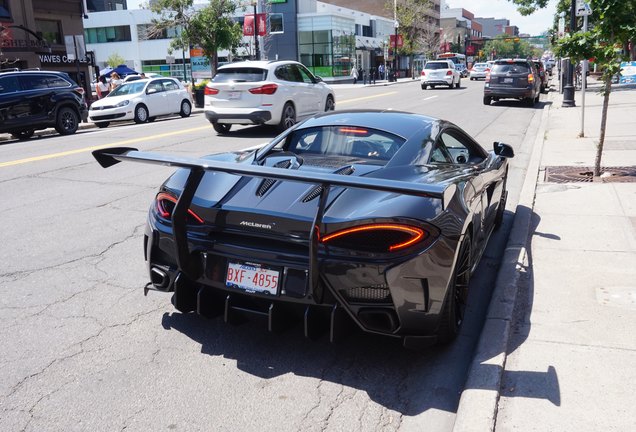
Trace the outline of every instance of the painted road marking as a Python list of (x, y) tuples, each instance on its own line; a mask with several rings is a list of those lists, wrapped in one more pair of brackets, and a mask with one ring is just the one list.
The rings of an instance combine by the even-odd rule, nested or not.
[(349, 99), (335, 102), (337, 107), (340, 104), (345, 104), (354, 102), (358, 101), (371, 99), (384, 96), (395, 94), (398, 93), (395, 91), (391, 91), (393, 92), (388, 92), (364, 97)]
[(203, 127), (199, 127), (161, 134), (126, 140), (120, 141), (113, 143), (81, 148), (79, 149), (62, 152), (54, 153), (6, 162), (0, 162), (0, 168), (28, 163), (38, 161), (51, 159), (78, 154), (111, 147), (118, 147), (151, 140), (159, 138), (163, 138), (190, 132), (201, 131), (199, 130), (209, 129), (209, 125)]

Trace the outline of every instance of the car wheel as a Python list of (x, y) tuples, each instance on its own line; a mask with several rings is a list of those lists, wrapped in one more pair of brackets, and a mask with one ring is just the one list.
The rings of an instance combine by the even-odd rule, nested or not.
[(491, 103), (492, 98), (488, 96), (484, 96), (483, 99), (483, 104), (486, 105), (490, 105)]
[(475, 79), (472, 77), (469, 79), (472, 81)]
[(147, 122), (150, 123), (154, 122), (156, 119), (156, 117), (152, 116), (154, 117), (148, 117)]
[(62, 135), (68, 135), (73, 134), (77, 131), (79, 124), (79, 116), (72, 108), (64, 107), (58, 110), (56, 124), (55, 128), (58, 133)]
[(330, 94), (329, 96), (328, 94), (325, 106), (325, 111), (331, 111), (335, 110), (335, 103), (333, 98)]
[(28, 139), (32, 137), (34, 133), (34, 129), (26, 129), (28, 130), (23, 130), (11, 133), (11, 136), (19, 140), (24, 140)]
[(456, 88), (460, 88), (461, 83), (461, 79), (459, 79), (455, 86)]
[(145, 105), (141, 104), (135, 108), (134, 115), (134, 119), (135, 123), (143, 123), (147, 122), (149, 117), (149, 113), (147, 108)]
[(470, 236), (467, 234), (461, 244), (448, 292), (446, 296), (440, 319), (440, 324), (438, 330), (438, 342), (441, 344), (447, 344), (454, 340), (458, 335), (465, 316), (467, 304), (472, 259), (471, 240)]
[(97, 122), (99, 123), (95, 123), (96, 127), (101, 128), (105, 128), (109, 126), (110, 122)]
[(212, 123), (214, 130), (219, 134), (225, 134), (229, 132), (232, 126), (231, 124), (221, 123)]
[(191, 114), (191, 105), (189, 101), (185, 100), (183, 100), (181, 104), (181, 108), (179, 114), (182, 118), (189, 117)]
[(526, 104), (530, 107), (533, 107), (535, 104), (535, 98), (531, 97), (525, 99)]
[(537, 93), (537, 94), (534, 100), (534, 104), (533, 105), (537, 103), (539, 103), (540, 99), (540, 93)]
[(431, 89), (435, 89), (437, 87), (435, 85), (431, 85)]
[(427, 85), (425, 84), (421, 84), (421, 88), (422, 90), (426, 90), (427, 89)]
[(294, 107), (291, 103), (287, 102), (285, 105), (282, 112), (282, 116), (278, 128), (281, 132), (293, 126), (296, 122), (296, 115)]

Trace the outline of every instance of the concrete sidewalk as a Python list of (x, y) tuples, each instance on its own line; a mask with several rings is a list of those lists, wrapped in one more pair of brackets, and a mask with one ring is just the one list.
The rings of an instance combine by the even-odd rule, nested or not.
[(597, 92), (601, 85), (593, 81), (586, 93), (584, 138), (578, 138), (581, 128), (581, 92), (576, 92), (576, 108), (562, 108), (562, 94), (551, 92), (529, 166), (508, 245), (484, 328), (457, 414), (454, 431), (636, 431), (636, 393), (633, 389), (636, 378), (636, 196), (636, 87), (616, 86), (611, 94), (602, 164), (607, 171), (625, 175), (608, 177), (602, 182), (582, 182), (586, 177), (579, 175), (593, 167), (600, 130), (602, 96)]

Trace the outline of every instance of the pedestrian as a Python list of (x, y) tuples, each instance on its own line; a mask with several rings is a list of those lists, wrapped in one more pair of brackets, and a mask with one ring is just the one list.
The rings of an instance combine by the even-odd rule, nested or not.
[(107, 81), (105, 76), (101, 75), (98, 79), (98, 81), (96, 84), (96, 89), (99, 100), (105, 97), (109, 94), (110, 90), (110, 86), (108, 82)]
[(122, 82), (121, 78), (117, 72), (113, 72), (111, 73), (110, 82), (110, 91), (112, 91), (122, 83)]
[(143, 72), (141, 72), (140, 75), (140, 79), (145, 79), (146, 77), (145, 73)]
[(351, 70), (350, 75), (353, 79), (353, 84), (356, 84), (359, 74), (358, 76), (358, 71), (354, 65)]
[(371, 67), (369, 71), (369, 84), (375, 84), (376, 82), (376, 71), (375, 67)]
[[(358, 74), (358, 79), (364, 79), (364, 75), (362, 67), (359, 67), (357, 72)], [(366, 82), (365, 83), (366, 85)]]
[(384, 79), (384, 74), (385, 68), (384, 70), (384, 65), (381, 63), (378, 68), (379, 75), (379, 79), (382, 80)]

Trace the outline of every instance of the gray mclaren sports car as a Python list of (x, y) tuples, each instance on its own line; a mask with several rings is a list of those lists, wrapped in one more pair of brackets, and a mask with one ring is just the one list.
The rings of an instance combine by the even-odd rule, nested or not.
[(448, 343), (456, 337), (464, 318), (469, 282), (492, 232), (502, 221), (506, 200), (507, 159), (515, 154), (509, 145), (496, 142), (492, 151), (487, 151), (460, 128), (449, 122), (404, 111), (362, 111), (329, 112), (299, 123), (259, 149), (194, 158), (146, 152), (130, 148), (110, 148), (94, 152), (95, 157), (104, 168), (124, 160), (177, 167), (160, 188), (149, 210), (144, 246), (150, 281), (144, 289), (171, 292), (173, 305), (181, 312), (196, 312), (204, 316), (222, 316), (226, 322), (237, 322), (249, 317), (261, 317), (270, 331), (279, 331), (290, 325), (301, 325), (307, 338), (316, 338), (326, 333), (333, 341), (351, 323), (368, 332), (402, 339), (406, 348), (418, 348), (435, 342)]

